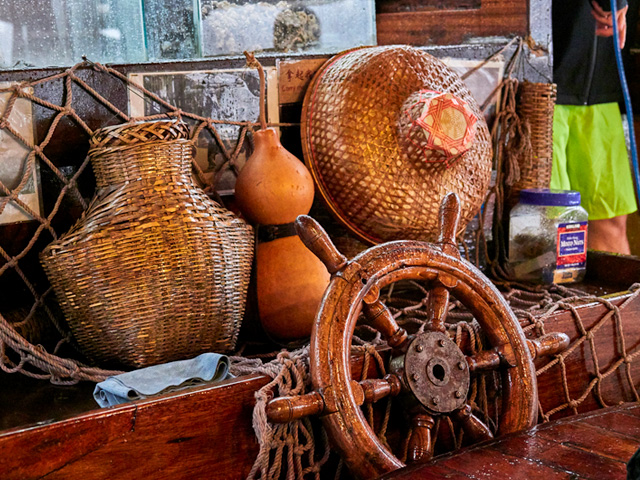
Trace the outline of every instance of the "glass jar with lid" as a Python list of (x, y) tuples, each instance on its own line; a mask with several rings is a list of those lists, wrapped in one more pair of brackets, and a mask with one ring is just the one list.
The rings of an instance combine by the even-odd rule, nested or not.
[(567, 190), (533, 189), (525, 189), (520, 192), (519, 202), (510, 212), (509, 241), (509, 264), (513, 273), (517, 279), (541, 283), (564, 283), (582, 281), (586, 268), (587, 236), (587, 227), (588, 213), (581, 206), (580, 192)]

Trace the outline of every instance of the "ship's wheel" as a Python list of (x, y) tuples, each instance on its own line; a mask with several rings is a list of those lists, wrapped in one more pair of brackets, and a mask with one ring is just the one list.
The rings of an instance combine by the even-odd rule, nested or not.
[[(501, 435), (531, 427), (536, 421), (537, 390), (533, 357), (562, 351), (570, 341), (564, 334), (550, 334), (534, 341), (526, 340), (518, 321), (502, 296), (487, 278), (473, 266), (460, 258), (455, 240), (460, 208), (457, 196), (450, 193), (443, 202), (440, 212), (440, 236), (436, 244), (413, 241), (396, 241), (374, 246), (349, 261), (335, 248), (322, 228), (310, 217), (300, 216), (295, 227), (304, 242), (325, 264), (333, 275), (316, 317), (311, 340), (310, 367), (314, 392), (300, 397), (277, 398), (268, 404), (267, 413), (272, 421), (286, 421), (313, 413), (320, 414), (333, 444), (353, 473), (360, 478), (373, 478), (405, 466), (375, 434), (359, 407), (364, 403), (376, 401), (386, 395), (401, 396), (411, 421), (407, 462), (420, 462), (430, 459), (433, 454), (433, 428), (437, 420), (448, 417), (474, 442), (493, 439), (491, 428), (473, 414), (469, 399), (471, 378), (481, 372), (495, 371), (501, 379), (501, 398), (497, 434)], [(382, 334), (392, 349), (391, 371), (384, 378), (357, 382), (352, 380), (350, 357), (352, 340), (358, 319), (362, 317)], [(381, 300), (380, 291), (389, 285), (404, 280), (418, 281), (429, 288), (426, 310), (428, 315), (423, 333), (410, 335), (396, 323), (390, 311)], [(447, 333), (444, 323), (451, 295), (474, 315), (489, 346), (474, 355), (465, 354)]]

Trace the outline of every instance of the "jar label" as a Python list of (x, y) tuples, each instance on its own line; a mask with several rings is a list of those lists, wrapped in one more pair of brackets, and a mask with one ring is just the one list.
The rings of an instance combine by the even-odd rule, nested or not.
[(562, 223), (558, 225), (557, 244), (557, 258), (556, 265), (557, 269), (567, 269), (584, 268), (586, 263), (587, 249), (587, 221), (581, 222)]

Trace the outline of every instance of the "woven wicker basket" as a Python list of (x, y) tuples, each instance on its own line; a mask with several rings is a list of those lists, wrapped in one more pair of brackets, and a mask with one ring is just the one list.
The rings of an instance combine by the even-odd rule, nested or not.
[(43, 251), (41, 259), (74, 336), (83, 353), (96, 362), (141, 367), (197, 355), (205, 351), (230, 352), (234, 347), (243, 315), (253, 255), (253, 236), (251, 227), (232, 213), (209, 199), (194, 183), (190, 173), (193, 148), (186, 125), (175, 120), (120, 125), (99, 130), (91, 139), (90, 155), (97, 180), (98, 191), (85, 214), (70, 231)]
[[(432, 56), (415, 48), (404, 46), (383, 46), (363, 48), (344, 52), (326, 62), (314, 78), (307, 91), (302, 112), (302, 140), (305, 159), (314, 178), (319, 192), (331, 211), (351, 232), (367, 243), (404, 239), (435, 241), (437, 235), (438, 211), (443, 198), (450, 192), (457, 193), (461, 201), (462, 209), (459, 234), (479, 210), (489, 185), (492, 159), (492, 153), (488, 129), (476, 102), (458, 75)], [(477, 119), (475, 138), (470, 148), (452, 162), (434, 162), (406, 128), (402, 115), (409, 110), (406, 102), (424, 89), (451, 94), (466, 104)]]
[(518, 164), (520, 175), (519, 180), (511, 186), (508, 195), (508, 204), (511, 208), (518, 202), (519, 192), (524, 189), (535, 188), (548, 188), (551, 179), (553, 147), (553, 118), (557, 89), (555, 84), (549, 83), (542, 83), (522, 82), (519, 86), (518, 91), (517, 114), (530, 134), (531, 149), (519, 158)]

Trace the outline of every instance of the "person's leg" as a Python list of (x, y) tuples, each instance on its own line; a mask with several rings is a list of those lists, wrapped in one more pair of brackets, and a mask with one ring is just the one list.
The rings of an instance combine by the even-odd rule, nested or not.
[(625, 254), (630, 254), (630, 246), (627, 237), (626, 227), (627, 215), (623, 215), (607, 219), (590, 220), (588, 226), (588, 249), (603, 251)]

